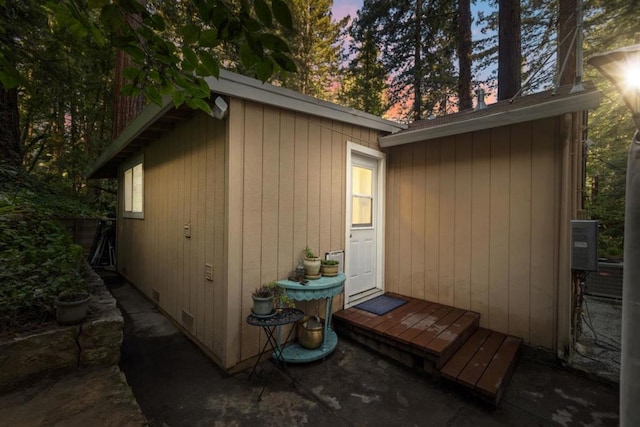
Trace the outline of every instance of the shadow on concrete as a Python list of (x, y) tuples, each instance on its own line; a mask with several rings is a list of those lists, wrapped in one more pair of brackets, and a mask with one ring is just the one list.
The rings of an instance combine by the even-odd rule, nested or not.
[[(248, 371), (227, 375), (181, 333), (137, 290), (116, 276), (105, 280), (122, 308), (126, 321), (121, 366), (144, 414), (152, 426), (251, 426), (255, 425), (274, 426), (463, 426), (617, 425), (618, 401), (617, 389), (557, 367), (524, 357), (520, 362), (499, 409), (492, 408), (465, 393), (462, 389), (404, 368), (341, 337), (336, 351), (324, 360), (306, 364), (289, 366), (290, 378), (277, 371), (266, 382), (254, 377), (249, 381)], [(264, 384), (266, 389), (260, 402), (258, 396)]]

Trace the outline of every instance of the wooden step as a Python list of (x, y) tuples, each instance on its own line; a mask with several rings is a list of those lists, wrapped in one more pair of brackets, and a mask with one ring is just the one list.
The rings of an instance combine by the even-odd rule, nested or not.
[(509, 336), (482, 328), (479, 328), (459, 349), (440, 370), (442, 376), (461, 385), (496, 405), (498, 404), (511, 377), (516, 364), (522, 342), (520, 338)]
[[(420, 367), (430, 373), (439, 368), (462, 346), (466, 339), (474, 333), (479, 323), (479, 314), (465, 310), (417, 299), (393, 294), (389, 294), (394, 297), (404, 299), (407, 303), (383, 315), (376, 315), (353, 307), (336, 313), (333, 318), (337, 331), (353, 338), (373, 349), (404, 363)], [(398, 356), (399, 352), (405, 352), (408, 356)]]

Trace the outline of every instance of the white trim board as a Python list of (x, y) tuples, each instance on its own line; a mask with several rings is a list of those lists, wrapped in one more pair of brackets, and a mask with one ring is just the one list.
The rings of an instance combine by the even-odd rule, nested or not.
[(376, 288), (364, 292), (349, 302), (347, 291), (349, 276), (348, 265), (349, 267), (349, 244), (351, 224), (351, 202), (349, 198), (351, 192), (346, 187), (345, 238), (345, 257), (344, 270), (346, 278), (345, 288), (344, 309), (360, 303), (380, 294), (384, 293), (385, 275), (384, 264), (385, 266), (385, 220), (386, 182), (386, 154), (368, 147), (347, 140), (346, 166), (346, 186), (351, 185), (351, 174), (352, 152), (377, 160), (378, 164), (377, 185), (377, 198), (378, 202), (376, 208), (377, 221), (376, 224), (376, 241), (377, 245), (376, 258)]

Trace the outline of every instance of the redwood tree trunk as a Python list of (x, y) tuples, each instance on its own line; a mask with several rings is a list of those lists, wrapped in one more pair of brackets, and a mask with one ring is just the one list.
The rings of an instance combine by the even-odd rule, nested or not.
[(0, 161), (7, 166), (17, 169), (22, 165), (22, 151), (20, 143), (18, 103), (17, 91), (15, 88), (7, 90), (0, 84)]
[(471, 11), (470, 0), (459, 0), (458, 5), (458, 50), (459, 68), (458, 87), (459, 111), (467, 110), (472, 108), (471, 87), (472, 46), (471, 27)]
[(116, 60), (114, 78), (114, 91), (113, 95), (114, 99), (112, 125), (112, 140), (116, 139), (120, 134), (137, 116), (142, 110), (144, 106), (144, 96), (125, 96), (121, 94), (121, 90), (126, 81), (122, 73), (125, 68), (132, 65), (130, 57), (122, 51), (118, 51), (116, 55)]
[(508, 99), (512, 97), (519, 91), (521, 84), (521, 13), (520, 0), (499, 0), (499, 29), (498, 84), (498, 100)]

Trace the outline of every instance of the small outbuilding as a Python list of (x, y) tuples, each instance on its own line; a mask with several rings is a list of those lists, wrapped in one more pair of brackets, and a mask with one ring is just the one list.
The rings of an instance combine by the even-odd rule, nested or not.
[[(363, 270), (368, 271), (371, 262), (382, 263), (384, 155), (379, 149), (378, 137), (402, 130), (406, 126), (222, 70), (219, 79), (208, 79), (213, 99), (222, 98), (228, 109), (221, 120), (185, 107), (175, 109), (168, 99), (163, 106), (149, 105), (102, 154), (90, 174), (92, 178), (118, 178), (117, 247), (117, 271), (155, 302), (222, 368), (231, 369), (257, 355), (264, 336), (244, 321), (251, 308), (251, 292), (261, 284), (276, 279), (283, 279), (296, 267), (302, 251), (307, 245), (317, 254), (345, 250), (346, 221), (353, 216), (347, 203), (351, 165), (367, 164), (357, 169), (371, 185), (374, 164), (379, 194), (354, 194), (355, 201), (365, 206), (356, 221), (370, 221), (374, 202), (377, 228), (366, 227), (379, 241), (368, 240)], [(381, 267), (367, 295), (380, 293), (384, 286)], [(334, 309), (343, 308), (345, 298), (334, 299)], [(315, 302), (307, 302), (305, 309), (316, 311)], [(345, 295), (362, 294), (347, 287)]]
[[(484, 110), (459, 113), (406, 126), (222, 70), (220, 79), (208, 79), (214, 101), (220, 97), (229, 108), (217, 118), (168, 103), (147, 106), (100, 157), (89, 176), (93, 178), (118, 177), (117, 270), (171, 317), (217, 364), (228, 370), (240, 369), (258, 353), (264, 337), (244, 320), (251, 310), (251, 291), (269, 280), (285, 278), (296, 265), (305, 246), (320, 254), (344, 250), (345, 293), (334, 301), (335, 312), (389, 291), (478, 312), (485, 327), (521, 337), (525, 343), (562, 353), (569, 343), (571, 303), (570, 220), (579, 216), (581, 207), (583, 113), (599, 104), (599, 93), (591, 88), (573, 94), (563, 87), (555, 94), (546, 92), (492, 105)], [(301, 308), (316, 311), (315, 302), (307, 302)]]

